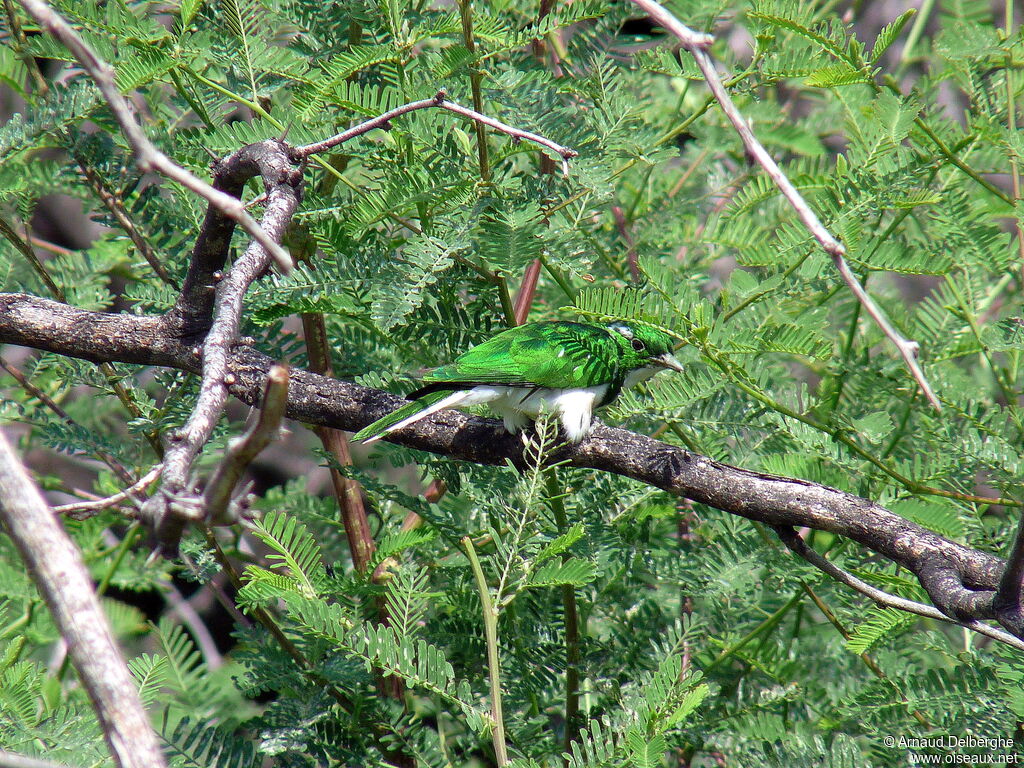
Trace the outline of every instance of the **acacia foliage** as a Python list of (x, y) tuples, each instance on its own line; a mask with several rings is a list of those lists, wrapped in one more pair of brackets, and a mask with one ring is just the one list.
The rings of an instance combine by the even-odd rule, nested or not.
[[(328, 168), (311, 164), (291, 246), (312, 255), (288, 277), (263, 278), (248, 294), (245, 331), (264, 351), (301, 367), (307, 352), (287, 316), (324, 312), (341, 377), (405, 392), (413, 372), (445, 361), (506, 325), (523, 270), (539, 258), (543, 269), (529, 317), (643, 317), (678, 333), (688, 371), (624, 396), (605, 417), (740, 466), (821, 482), (871, 498), (947, 537), (1004, 554), (1017, 514), (967, 497), (1018, 497), (1022, 463), (1019, 205), (1000, 175), (1017, 174), (1020, 35), (1006, 35), (983, 2), (936, 2), (926, 18), (894, 14), (878, 29), (818, 2), (686, 3), (676, 9), (693, 28), (714, 30), (732, 94), (757, 134), (848, 250), (851, 266), (896, 326), (922, 345), (922, 367), (945, 406), (941, 415), (928, 407), (905, 368), (767, 179), (750, 165), (689, 60), (657, 45), (629, 6), (597, 0), (559, 4), (541, 19), (536, 4), (511, 0), (472, 8), (472, 53), (459, 7), (401, 0), (325, 5), (311, 0), (185, 1), (165, 15), (156, 3), (56, 3), (145, 105), (147, 133), (175, 160), (203, 176), (209, 156), (286, 131), (290, 143), (319, 140), (367, 116), (438, 92), (469, 106), (478, 77), (484, 112), (579, 150), (567, 178), (544, 170), (537, 147), (488, 132), (483, 160), (474, 126), (442, 110), (422, 110), (338, 149)], [(170, 614), (148, 624), (128, 596), (165, 593), (172, 571), (208, 586), (217, 569), (205, 538), (186, 540), (187, 564), (151, 563), (118, 512), (67, 524), (101, 585), (118, 590), (105, 602), (174, 766), (372, 764), (402, 754), (428, 766), (493, 760), (481, 602), (460, 539), (475, 541), (496, 607), (507, 742), (517, 765), (650, 765), (723, 759), (734, 765), (906, 765), (907, 751), (884, 747), (885, 735), (941, 733), (1009, 737), (1024, 714), (1020, 654), (893, 610), (879, 610), (792, 557), (761, 527), (605, 474), (464, 466), (385, 444), (352, 468), (374, 510), (382, 582), (354, 572), (333, 501), (310, 493), (300, 476), (265, 494), (255, 531), (222, 542), (245, 565), (236, 604), (250, 616), (268, 615), (316, 670), (304, 671), (261, 623), (238, 624), (227, 665), (214, 670)], [(44, 269), (73, 305), (164, 312), (176, 295), (147, 265), (97, 189), (119, 200), (135, 229), (179, 283), (205, 207), (178, 186), (140, 178), (105, 106), (85, 77), (58, 78), (40, 93), (24, 54), (62, 63), (69, 55), (45, 34), (20, 40), (6, 20), (0, 80), (28, 106), (0, 128), (0, 196), (6, 221), (28, 222), (45, 195), (70, 194), (107, 231), (88, 248), (48, 256)], [(107, 496), (121, 487), (112, 466), (143, 474), (155, 461), (151, 440), (184, 423), (197, 386), (186, 374), (119, 365), (105, 370), (49, 353), (23, 363), (29, 381), (60, 403), (67, 419), (6, 377), (2, 418), (24, 426), (22, 447), (90, 461), (92, 492)], [(0, 539), (0, 747), (82, 766), (105, 758), (82, 691), (44, 665), (55, 634), (8, 540)], [(913, 577), (844, 541), (817, 534), (810, 543), (865, 580), (905, 597), (924, 599)], [(579, 713), (566, 723), (566, 588), (577, 600)], [(52, 295), (18, 250), (2, 241), (3, 290)], [(409, 474), (393, 467), (412, 467), (449, 488), (439, 503), (409, 493)], [(402, 680), (405, 706), (380, 693), (381, 674)], [(236, 426), (225, 422), (204, 455), (214, 460)], [(61, 472), (40, 478), (55, 493), (80, 482)], [(425, 524), (399, 533), (410, 511)]]

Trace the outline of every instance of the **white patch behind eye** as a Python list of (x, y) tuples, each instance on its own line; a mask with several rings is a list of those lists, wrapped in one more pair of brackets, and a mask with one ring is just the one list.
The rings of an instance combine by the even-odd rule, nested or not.
[(610, 328), (624, 336), (627, 339), (632, 340), (634, 337), (632, 330), (626, 326), (622, 325), (611, 325)]

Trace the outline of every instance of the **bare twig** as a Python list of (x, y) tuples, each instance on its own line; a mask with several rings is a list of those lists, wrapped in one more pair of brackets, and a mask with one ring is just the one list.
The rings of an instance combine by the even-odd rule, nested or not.
[(134, 682), (131, 678), (92, 586), (92, 580), (79, 552), (62, 528), (5, 438), (0, 432), (0, 514), (49, 609), (62, 638), (66, 640), (71, 658), (92, 701), (115, 765), (125, 768), (161, 768), (165, 762)]
[(172, 161), (152, 144), (146, 136), (129, 102), (120, 92), (115, 83), (113, 68), (96, 54), (72, 28), (43, 0), (19, 0), (20, 4), (40, 25), (42, 29), (57, 39), (68, 48), (95, 83), (109, 106), (121, 130), (131, 147), (139, 169), (144, 172), (155, 170), (207, 200), (224, 214), (238, 223), (269, 253), (282, 271), (287, 273), (291, 268), (291, 259), (281, 246), (250, 217), (239, 200), (209, 185)]
[(928, 618), (959, 625), (1007, 644), (1024, 651), (1024, 640), (1000, 629), (990, 626), (979, 620), (961, 621), (946, 615), (935, 607), (890, 594), (879, 589), (836, 566), (809, 546), (791, 527), (773, 526), (783, 543), (793, 552), (838, 581), (860, 592), (882, 607), (891, 607)]
[[(190, 600), (185, 598), (171, 580), (159, 580), (158, 583), (163, 591), (164, 598), (172, 613), (176, 614), (189, 630), (201, 654), (206, 667), (212, 671), (218, 669), (223, 666), (224, 660), (208, 627)], [(216, 600), (215, 592), (197, 592), (192, 599), (203, 594), (213, 594)]]
[(206, 486), (203, 496), (206, 518), (211, 525), (226, 525), (237, 522), (237, 516), (230, 506), (233, 494), (247, 467), (263, 449), (278, 437), (288, 394), (288, 367), (275, 364), (268, 373), (258, 415), (243, 435), (230, 441), (224, 456)]
[(678, 38), (682, 45), (692, 56), (723, 111), (740, 137), (749, 156), (761, 166), (793, 208), (799, 219), (830, 256), (844, 281), (879, 327), (895, 346), (927, 399), (938, 412), (942, 409), (918, 362), (919, 344), (900, 335), (871, 298), (863, 289), (845, 261), (845, 247), (834, 238), (753, 133), (750, 127), (733, 102), (707, 51), (714, 40), (712, 36), (695, 32), (684, 25), (672, 14), (654, 0), (632, 0), (665, 29)]
[(440, 108), (459, 114), (504, 133), (518, 140), (527, 140), (547, 148), (558, 154), (562, 159), (564, 175), (568, 175), (568, 160), (578, 155), (576, 151), (537, 134), (519, 129), (446, 99), (446, 91), (442, 90), (434, 97), (402, 105), (350, 128), (326, 140), (294, 148), (294, 154), (301, 159), (325, 151), (372, 130), (389, 127), (390, 121), (396, 117), (418, 110), (432, 108)]
[(120, 492), (109, 497), (100, 499), (66, 504), (53, 507), (54, 514), (65, 515), (81, 520), (85, 515), (111, 508), (147, 489), (160, 475), (163, 468), (163, 464), (158, 464), (134, 484)]

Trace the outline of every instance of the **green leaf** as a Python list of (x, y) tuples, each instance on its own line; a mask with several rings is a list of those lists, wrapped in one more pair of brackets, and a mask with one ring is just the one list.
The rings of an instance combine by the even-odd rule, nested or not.
[(570, 558), (564, 561), (560, 560), (549, 560), (536, 571), (532, 575), (526, 583), (526, 587), (544, 587), (568, 584), (568, 585), (581, 586), (594, 580), (597, 576), (596, 569), (590, 561), (579, 558)]
[(862, 69), (852, 67), (849, 63), (843, 61), (824, 66), (816, 70), (805, 78), (805, 82), (808, 86), (826, 88), (868, 83), (872, 81), (870, 75)]
[(906, 23), (917, 13), (917, 9), (911, 8), (905, 11), (892, 22), (884, 27), (876, 38), (875, 42), (868, 57), (868, 61), (872, 63), (877, 62), (886, 51), (898, 37)]
[(580, 523), (574, 523), (567, 531), (551, 541), (543, 547), (539, 553), (535, 556), (534, 561), (538, 563), (551, 557), (561, 554), (567, 550), (584, 536), (584, 526)]
[(895, 426), (890, 415), (886, 412), (879, 411), (856, 419), (852, 422), (852, 426), (860, 437), (872, 444), (878, 444), (891, 433)]
[(464, 248), (461, 242), (449, 243), (434, 237), (424, 234), (419, 236), (401, 252), (401, 277), (399, 282), (382, 290), (382, 294), (371, 305), (371, 315), (376, 324), (386, 332), (400, 323), (424, 301), (426, 290), (439, 279), (441, 274), (454, 263), (454, 254)]
[(891, 642), (918, 619), (915, 615), (892, 608), (873, 608), (868, 611), (867, 618), (855, 626), (845, 644), (848, 650), (854, 653), (860, 654), (870, 651), (881, 639), (886, 638)]
[(297, 584), (301, 594), (312, 597), (318, 593), (318, 588), (325, 576), (319, 545), (304, 525), (293, 517), (284, 513), (270, 512), (264, 518), (255, 520), (253, 524), (253, 533), (274, 551), (266, 557), (275, 563), (273, 567), (287, 570), (287, 576)]
[(664, 756), (668, 749), (668, 745), (663, 735), (655, 734), (649, 738), (645, 737), (637, 728), (633, 728), (626, 734), (626, 745), (630, 751), (629, 764), (638, 768), (660, 768), (663, 763)]

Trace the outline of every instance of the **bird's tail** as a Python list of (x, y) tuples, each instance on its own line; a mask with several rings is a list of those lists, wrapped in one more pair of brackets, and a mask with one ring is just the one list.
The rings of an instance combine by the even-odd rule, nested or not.
[(443, 409), (455, 406), (468, 395), (468, 391), (437, 390), (426, 394), (379, 419), (355, 434), (352, 440), (371, 443), (396, 430), (400, 429)]

